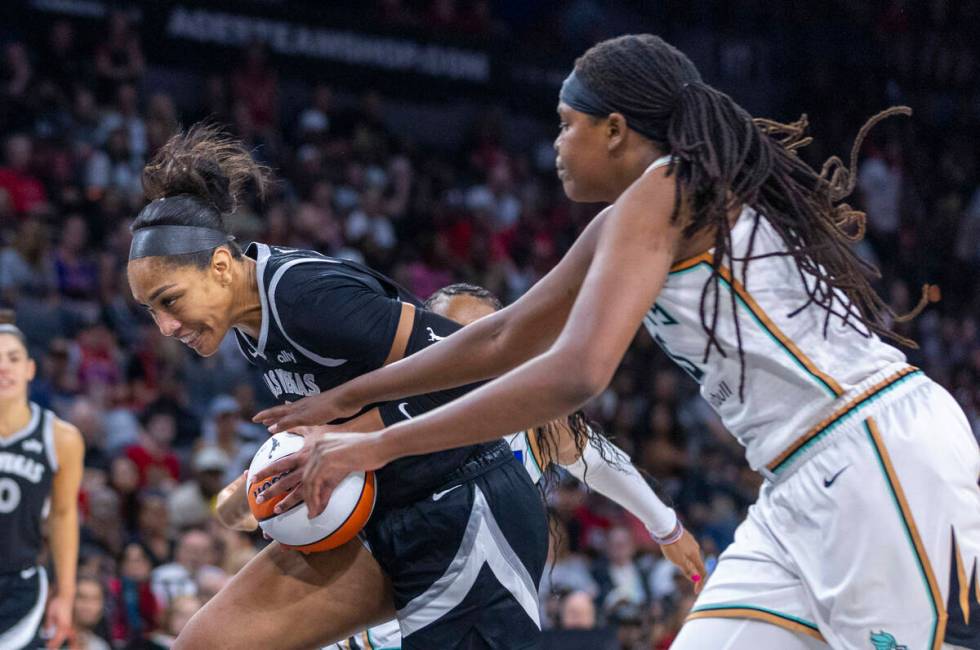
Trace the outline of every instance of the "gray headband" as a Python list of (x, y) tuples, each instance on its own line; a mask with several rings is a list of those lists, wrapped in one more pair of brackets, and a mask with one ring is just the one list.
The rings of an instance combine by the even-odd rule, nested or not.
[(133, 260), (146, 257), (182, 255), (212, 250), (221, 245), (231, 243), (235, 238), (220, 230), (204, 227), (176, 225), (162, 225), (142, 228), (134, 232), (128, 259)]
[(22, 330), (14, 324), (9, 323), (0, 324), (0, 334), (9, 334), (18, 338), (22, 344), (27, 345), (27, 340)]
[(620, 113), (626, 118), (628, 127), (652, 140), (662, 142), (666, 141), (666, 133), (649, 123), (649, 118), (645, 121), (639, 117), (612, 105), (589, 87), (574, 69), (563, 82), (560, 92), (560, 101), (577, 111), (599, 117), (605, 117), (613, 113)]

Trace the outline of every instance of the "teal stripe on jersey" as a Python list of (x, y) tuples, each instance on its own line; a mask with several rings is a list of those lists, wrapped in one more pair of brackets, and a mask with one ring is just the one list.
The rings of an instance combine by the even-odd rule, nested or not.
[(723, 604), (698, 606), (691, 609), (692, 613), (697, 612), (703, 612), (719, 610), (740, 609), (753, 610), (768, 614), (797, 623), (813, 630), (819, 632), (818, 626), (814, 623), (798, 617), (774, 610), (758, 606), (736, 603), (725, 603)]
[[(738, 303), (750, 314), (756, 323), (778, 347), (782, 349), (804, 373), (814, 380), (832, 397), (838, 397), (839, 393), (822, 378), (814, 373), (772, 332), (732, 286), (727, 279), (720, 275), (719, 279), (736, 298)], [(689, 272), (704, 266), (713, 269), (709, 263), (703, 261), (691, 267), (671, 273), (671, 275), (677, 275)]]

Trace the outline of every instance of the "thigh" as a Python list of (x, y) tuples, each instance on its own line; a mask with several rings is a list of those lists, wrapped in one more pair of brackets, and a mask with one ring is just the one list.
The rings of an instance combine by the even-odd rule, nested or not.
[(944, 642), (980, 649), (980, 618), (968, 611), (980, 612), (980, 598), (976, 594), (974, 571), (980, 557), (980, 491), (976, 484), (980, 463), (975, 442), (958, 408), (943, 390), (928, 383), (857, 422), (852, 434), (813, 458), (790, 479), (795, 499), (809, 504), (809, 508), (786, 515), (781, 524), (787, 546), (800, 567), (819, 622), (830, 641), (846, 646), (866, 646), (872, 637), (879, 638), (883, 648), (893, 641), (899, 647), (938, 649)]
[(787, 555), (783, 546), (773, 535), (768, 526), (770, 505), (764, 493), (759, 502), (751, 507), (747, 517), (736, 531), (734, 542), (723, 552), (716, 567), (709, 577), (688, 618), (688, 625), (699, 620), (757, 621), (824, 643), (807, 593), (792, 561)]
[(179, 650), (244, 648), (249, 647), (305, 650), (346, 638), (368, 627), (394, 617), (390, 583), (375, 560), (359, 540), (355, 539), (338, 549), (306, 556), (273, 543), (254, 558), (212, 599), (187, 624), (174, 647)]
[(769, 649), (790, 650), (828, 650), (829, 646), (825, 643), (809, 636), (761, 621), (746, 619), (713, 619), (689, 620), (671, 646), (671, 650), (764, 650)]

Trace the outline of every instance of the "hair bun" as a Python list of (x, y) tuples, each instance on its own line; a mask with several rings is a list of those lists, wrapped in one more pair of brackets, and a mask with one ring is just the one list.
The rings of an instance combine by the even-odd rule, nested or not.
[(171, 137), (144, 168), (142, 180), (146, 199), (151, 200), (179, 195), (190, 195), (206, 203), (222, 216), (233, 213), (246, 186), (251, 184), (260, 195), (264, 194), (270, 170), (256, 162), (242, 143), (232, 138), (217, 125), (201, 123)]
[(16, 324), (15, 312), (13, 309), (5, 308), (0, 308), (0, 325), (7, 324)]

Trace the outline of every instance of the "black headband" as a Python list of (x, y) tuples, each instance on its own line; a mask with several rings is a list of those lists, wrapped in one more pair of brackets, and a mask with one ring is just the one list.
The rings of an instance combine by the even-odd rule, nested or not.
[(577, 75), (574, 69), (563, 82), (560, 92), (560, 101), (577, 111), (599, 117), (605, 117), (615, 112), (621, 113), (626, 119), (628, 127), (652, 140), (662, 142), (666, 141), (666, 132), (648, 123), (637, 116), (612, 105), (589, 87), (582, 78)]
[(176, 225), (162, 225), (142, 228), (134, 232), (128, 259), (133, 260), (146, 257), (182, 255), (212, 250), (217, 247), (234, 241), (234, 237), (220, 230), (205, 227)]

